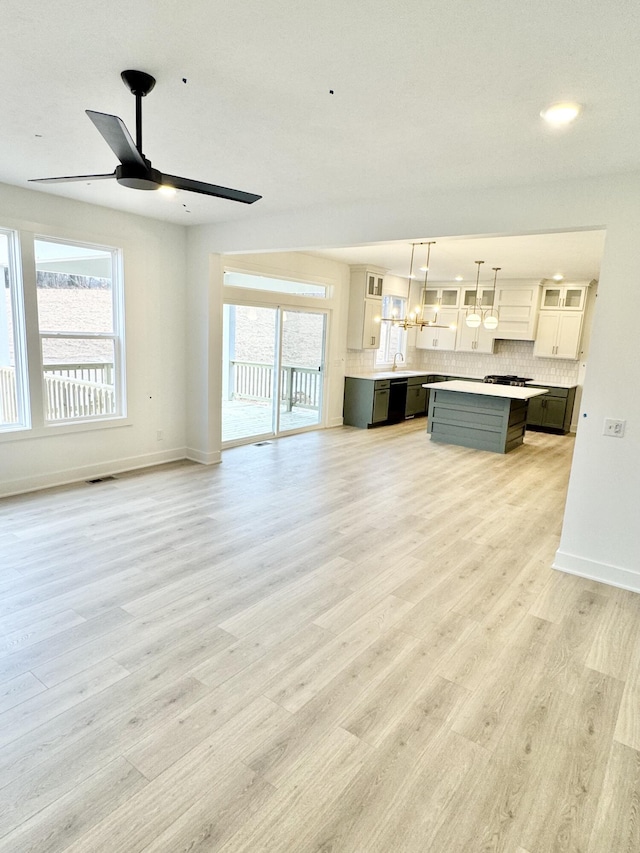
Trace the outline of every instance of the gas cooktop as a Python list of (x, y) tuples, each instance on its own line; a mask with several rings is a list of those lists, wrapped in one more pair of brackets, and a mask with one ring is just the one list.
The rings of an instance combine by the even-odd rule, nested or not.
[(515, 375), (486, 375), (483, 380), (484, 383), (493, 384), (497, 384), (513, 386), (525, 386), (526, 383), (531, 381), (531, 378), (526, 378)]

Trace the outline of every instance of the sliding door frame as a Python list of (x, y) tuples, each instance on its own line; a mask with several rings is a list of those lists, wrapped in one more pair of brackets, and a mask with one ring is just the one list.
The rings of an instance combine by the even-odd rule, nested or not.
[[(327, 419), (326, 403), (327, 399), (326, 388), (327, 379), (326, 360), (329, 339), (332, 309), (324, 304), (325, 300), (246, 288), (225, 286), (223, 292), (223, 305), (235, 305), (251, 308), (259, 308), (276, 309), (276, 363), (274, 372), (272, 422), (272, 432), (222, 442), (222, 450), (236, 446), (255, 443), (273, 438), (325, 428)], [(280, 400), (283, 323), (283, 315), (285, 311), (320, 314), (324, 316), (323, 354), (321, 371), (322, 379), (320, 406), (320, 418), (317, 424), (306, 426), (280, 432)]]

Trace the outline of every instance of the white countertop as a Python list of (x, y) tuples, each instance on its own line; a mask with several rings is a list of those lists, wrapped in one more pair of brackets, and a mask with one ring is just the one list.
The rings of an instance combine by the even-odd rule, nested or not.
[[(435, 375), (442, 376), (451, 375), (459, 378), (461, 374), (447, 374), (446, 372), (429, 369), (415, 370), (406, 369), (393, 371), (389, 370), (384, 370), (372, 372), (348, 372), (345, 378), (363, 379), (373, 381), (379, 379), (387, 379), (418, 376)], [(556, 382), (544, 383), (535, 379), (528, 382), (526, 387), (530, 387), (534, 385), (538, 385), (546, 390), (550, 387), (564, 388), (568, 389), (576, 387), (576, 383), (570, 384), (563, 382)], [(477, 380), (481, 381), (484, 377), (485, 376), (468, 376), (469, 380)]]
[(384, 371), (378, 371), (371, 373), (347, 373), (346, 378), (373, 380), (380, 380), (396, 378), (406, 378), (418, 376), (427, 376), (433, 374), (433, 371), (423, 370), (399, 370), (394, 371), (390, 370)]
[(525, 386), (513, 386), (485, 383), (480, 383), (457, 380), (425, 384), (421, 387), (487, 396), (524, 400), (544, 394), (549, 390), (546, 388), (532, 388)]

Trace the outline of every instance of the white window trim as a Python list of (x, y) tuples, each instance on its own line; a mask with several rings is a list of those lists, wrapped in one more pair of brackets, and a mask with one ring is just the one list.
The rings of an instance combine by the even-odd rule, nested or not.
[[(40, 365), (42, 408), (42, 425), (45, 430), (58, 430), (62, 427), (81, 425), (98, 424), (126, 418), (127, 408), (124, 343), (124, 289), (122, 249), (91, 242), (49, 236), (45, 234), (37, 233), (33, 235), (34, 255), (36, 241), (46, 242), (97, 250), (111, 255), (111, 286), (113, 330), (107, 333), (40, 330), (37, 316), (40, 351)], [(44, 378), (44, 365), (42, 357), (42, 341), (55, 338), (95, 340), (113, 340), (115, 404), (115, 413), (48, 421), (45, 416), (46, 406), (46, 390)]]
[[(392, 365), (396, 353), (387, 352), (382, 354), (382, 357), (378, 357), (382, 349), (382, 335), (380, 348), (376, 350), (375, 363), (375, 367), (383, 367)], [(382, 305), (384, 305), (384, 299), (386, 298), (399, 300), (403, 307), (399, 314), (399, 319), (403, 319), (406, 314), (407, 308), (407, 298), (393, 293), (384, 293)], [(408, 336), (406, 331), (402, 332), (402, 345), (400, 349), (395, 351), (402, 353), (404, 361), (406, 362), (408, 346)], [(387, 327), (391, 324), (380, 324)], [(386, 336), (388, 340), (388, 331)]]
[[(9, 237), (9, 259), (13, 264), (12, 308), (14, 319), (14, 337), (16, 353), (16, 374), (18, 374), (18, 344), (22, 345), (20, 369), (22, 374), (23, 423), (0, 425), (0, 442), (19, 440), (112, 427), (130, 426), (131, 422), (127, 416), (125, 333), (124, 248), (85, 240), (31, 231), (23, 228), (1, 225), (0, 232)], [(97, 250), (111, 255), (113, 329), (108, 333), (43, 331), (39, 327), (35, 254), (36, 240)], [(115, 399), (114, 413), (50, 421), (46, 420), (45, 388), (42, 352), (42, 340), (55, 338), (110, 339), (113, 343)]]
[(0, 436), (32, 429), (29, 382), (23, 278), (21, 270), (21, 258), (20, 235), (19, 230), (1, 227), (0, 231), (7, 239), (10, 290), (13, 325), (12, 329), (17, 410), (19, 419), (17, 423), (0, 424)]

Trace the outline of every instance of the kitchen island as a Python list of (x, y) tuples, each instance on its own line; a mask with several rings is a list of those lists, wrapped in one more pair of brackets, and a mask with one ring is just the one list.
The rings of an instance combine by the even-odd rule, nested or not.
[(523, 443), (526, 426), (528, 402), (530, 398), (545, 394), (548, 389), (472, 382), (460, 380), (454, 380), (436, 383), (426, 383), (423, 387), (430, 389), (427, 430), (433, 441), (504, 453), (511, 451)]

